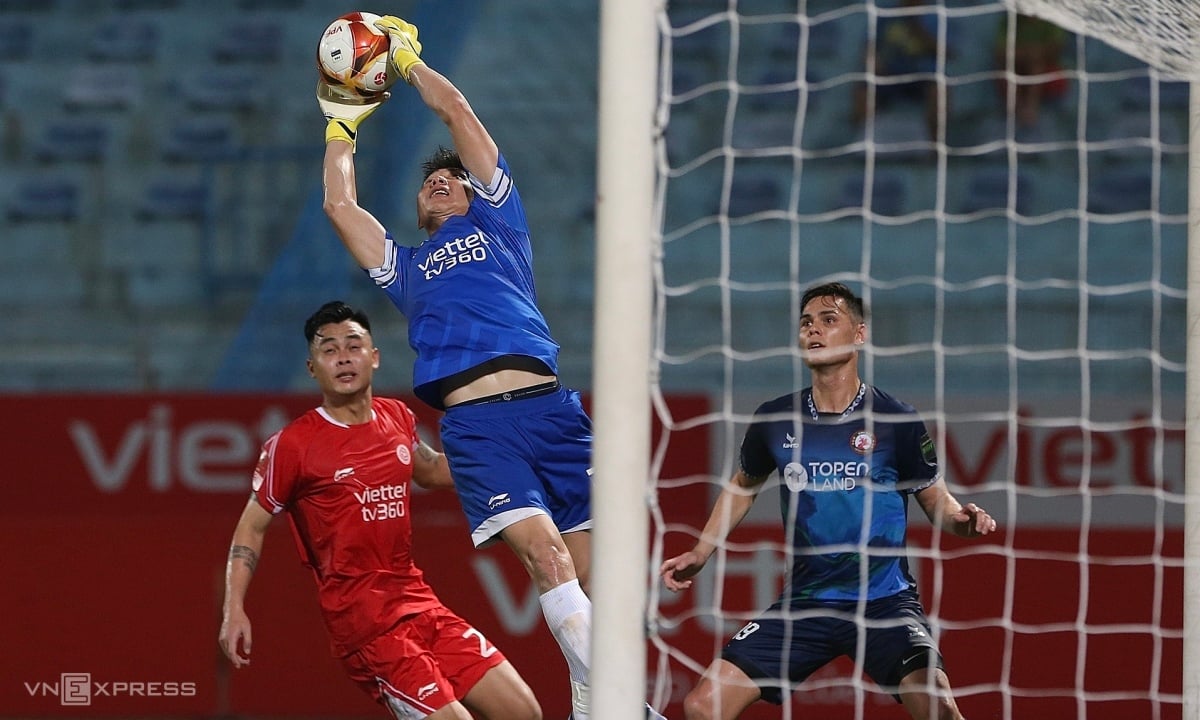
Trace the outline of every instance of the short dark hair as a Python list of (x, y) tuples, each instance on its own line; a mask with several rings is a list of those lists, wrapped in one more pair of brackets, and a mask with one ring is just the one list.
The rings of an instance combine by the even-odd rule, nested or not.
[(813, 298), (824, 297), (832, 297), (842, 299), (851, 315), (857, 322), (866, 322), (866, 309), (862, 299), (855, 294), (847, 285), (837, 282), (831, 282), (816, 285), (807, 289), (802, 297), (800, 305), (802, 311)]
[(457, 176), (466, 179), (468, 173), (459, 155), (455, 150), (439, 145), (435, 151), (422, 162), (422, 182), (436, 171), (445, 169), (450, 170)]
[(349, 320), (353, 320), (362, 326), (367, 332), (371, 331), (369, 319), (363, 311), (348, 305), (340, 300), (335, 300), (324, 304), (306, 320), (304, 327), (304, 334), (308, 344), (311, 345), (320, 327), (329, 324), (335, 324)]

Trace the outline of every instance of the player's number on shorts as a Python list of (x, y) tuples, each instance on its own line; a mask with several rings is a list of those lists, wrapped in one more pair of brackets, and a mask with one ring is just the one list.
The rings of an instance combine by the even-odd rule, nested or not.
[(735, 640), (742, 640), (759, 629), (760, 625), (756, 623), (752, 622), (742, 628), (733, 638)]
[(469, 628), (461, 637), (466, 638), (476, 637), (480, 645), (480, 655), (485, 658), (491, 656), (496, 652), (496, 648), (490, 644), (481, 632), (474, 628)]

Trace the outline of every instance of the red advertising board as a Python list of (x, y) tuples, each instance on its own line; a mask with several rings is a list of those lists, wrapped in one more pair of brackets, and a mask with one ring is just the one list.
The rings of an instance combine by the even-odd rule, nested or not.
[[(311, 579), (299, 563), (285, 522), (274, 523), (247, 602), (255, 632), (251, 667), (234, 672), (217, 648), (225, 557), (233, 527), (248, 496), (249, 474), (264, 438), (318, 401), (314, 395), (27, 395), (0, 398), (10, 425), (0, 438), (6, 469), (0, 505), (0, 544), (6, 581), (0, 604), (9, 659), (0, 679), (0, 715), (11, 717), (241, 716), (248, 717), (385, 717), (348, 679), (329, 651)], [(1110, 524), (1059, 512), (1057, 522), (1007, 527), (988, 543), (966, 543), (930, 533), (923, 518), (912, 519), (912, 556), (961, 706), (970, 717), (1180, 718), (1182, 636), (1182, 532), (1175, 524)], [(454, 493), (416, 491), (413, 516), (417, 558), (440, 597), (501, 647), (534, 688), (548, 718), (567, 716), (567, 669), (543, 622), (535, 588), (505, 548), (473, 550)], [(738, 529), (720, 590), (661, 596), (661, 639), (670, 646), (667, 716), (682, 718), (679, 702), (732, 630), (775, 597), (783, 564), (777, 515), (765, 497), (766, 515)], [(1087, 465), (1103, 491), (1117, 478), (1170, 488), (1180, 480), (1173, 453), (1161, 480), (1145, 474), (1146, 454), (1155, 439), (1134, 426), (1081, 444), (1078, 429), (1017, 433), (1015, 467), (1029, 470), (1018, 482), (1039, 487), (1039, 507), (1048, 506), (1043, 490), (1077, 483)], [(664, 553), (683, 551), (706, 516), (713, 479), (709, 431), (704, 426), (669, 436), (659, 500), (667, 524)], [(904, 718), (899, 707), (870, 684), (846, 685), (853, 667), (842, 661), (816, 675), (792, 699), (795, 717)], [(1005, 470), (1006, 434), (994, 426), (948, 436), (948, 466), (980, 491)], [(678, 396), (667, 399), (675, 419), (697, 418), (710, 410), (704, 397)], [(425, 437), (436, 443), (436, 414), (408, 397), (421, 416)], [(759, 703), (744, 718), (779, 718), (780, 709)], [(651, 650), (648, 680), (659, 675), (658, 651)], [(1077, 677), (1088, 697), (1076, 697)]]
[[(10, 660), (0, 680), (0, 715), (26, 717), (232, 716), (379, 717), (386, 714), (349, 681), (330, 653), (310, 577), (300, 564), (286, 522), (273, 523), (246, 603), (253, 625), (252, 665), (234, 672), (217, 647), (225, 560), (233, 527), (249, 495), (249, 477), (263, 441), (287, 421), (320, 402), (314, 395), (189, 395), (7, 396), (0, 401), (12, 425), (0, 438), (7, 469), (0, 506), (0, 544), (7, 583), (0, 602)], [(416, 558), (444, 602), (474, 623), (509, 656), (536, 692), (548, 717), (565, 717), (569, 707), (568, 674), (556, 644), (545, 628), (535, 588), (507, 548), (473, 549), (455, 493), (414, 490), (414, 529)], [(679, 432), (667, 458), (667, 473), (683, 476), (705, 473), (710, 459), (705, 431)], [(707, 411), (707, 401), (700, 397), (674, 397), (671, 410), (684, 418)], [(436, 414), (412, 398), (405, 398), (421, 416), (423, 436), (436, 445)]]

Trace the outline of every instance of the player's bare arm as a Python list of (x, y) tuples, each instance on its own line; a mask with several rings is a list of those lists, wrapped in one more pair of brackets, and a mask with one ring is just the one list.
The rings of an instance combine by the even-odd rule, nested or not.
[(361, 268), (376, 268), (383, 264), (385, 247), (385, 228), (374, 216), (358, 204), (354, 159), (354, 145), (346, 142), (335, 141), (327, 143), (323, 162), (324, 210), (340, 239)]
[(951, 494), (946, 486), (944, 478), (939, 478), (933, 485), (916, 493), (916, 497), (926, 515), (935, 527), (962, 537), (974, 537), (988, 534), (996, 530), (998, 524), (986, 511), (973, 503), (962, 504)]
[(449, 132), (454, 146), (467, 170), (485, 183), (490, 181), (497, 167), (499, 152), (496, 144), (463, 95), (447, 78), (424, 64), (413, 66), (408, 81), (420, 94), (423, 101), (445, 124)]
[(418, 441), (414, 456), (413, 480), (418, 486), (428, 489), (453, 489), (454, 486), (446, 456), (422, 441)]
[(715, 504), (695, 546), (689, 551), (665, 561), (660, 568), (660, 574), (667, 588), (673, 591), (684, 590), (692, 585), (691, 578), (698, 574), (717, 547), (724, 542), (729, 533), (745, 518), (768, 476), (753, 477), (739, 469), (722, 490)]
[(252, 642), (251, 624), (244, 608), (244, 599), (260, 557), (266, 532), (273, 516), (258, 505), (256, 499), (250, 498), (234, 531), (226, 567), (223, 618), (218, 640), (222, 650), (236, 669), (249, 665)]

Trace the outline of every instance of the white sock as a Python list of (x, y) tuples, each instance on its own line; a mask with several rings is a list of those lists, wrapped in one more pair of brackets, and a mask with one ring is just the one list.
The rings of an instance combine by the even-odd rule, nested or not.
[(591, 601), (580, 587), (578, 580), (572, 580), (549, 590), (539, 598), (548, 627), (557, 641), (566, 660), (572, 682), (572, 698), (576, 720), (588, 720), (588, 703), (587, 694), (590, 672)]

